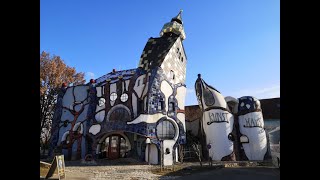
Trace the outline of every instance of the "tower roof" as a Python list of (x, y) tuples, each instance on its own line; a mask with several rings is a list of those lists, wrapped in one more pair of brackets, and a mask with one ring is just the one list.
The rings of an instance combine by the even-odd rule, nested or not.
[(172, 33), (177, 35), (181, 37), (182, 41), (183, 40), (187, 37), (186, 36), (184, 31), (182, 18), (181, 15), (182, 11), (181, 9), (177, 16), (173, 17), (170, 22), (169, 22), (165, 24), (160, 32), (160, 36), (162, 36), (166, 34), (172, 34)]
[(177, 16), (173, 17), (171, 21), (171, 22), (175, 21), (181, 24), (183, 24), (183, 23), (182, 19), (181, 14), (183, 10), (181, 9)]

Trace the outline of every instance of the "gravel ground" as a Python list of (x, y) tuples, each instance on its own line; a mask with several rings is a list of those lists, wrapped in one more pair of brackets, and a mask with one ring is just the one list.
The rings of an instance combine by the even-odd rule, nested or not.
[[(179, 175), (174, 175), (176, 176), (159, 175), (152, 173), (151, 170), (159, 169), (159, 165), (149, 165), (146, 163), (133, 159), (127, 158), (123, 159), (111, 160), (98, 160), (94, 162), (89, 163), (82, 161), (65, 161), (66, 167), (66, 180), (103, 180), (107, 179), (136, 180), (151, 180), (156, 179), (165, 180), (170, 179), (185, 178)], [(186, 162), (181, 165), (175, 166), (180, 168), (185, 167), (197, 165), (198, 167), (200, 163), (194, 162), (196, 163), (188, 163)], [(49, 179), (57, 179), (56, 175)], [(191, 171), (185, 173), (185, 175), (190, 174)]]
[(68, 180), (100, 180), (111, 179), (132, 180), (140, 180), (167, 179), (175, 179), (180, 176), (162, 176), (152, 173), (151, 170), (160, 167), (157, 165), (149, 165), (144, 162), (141, 162), (134, 159), (118, 159), (116, 160), (110, 160), (112, 161), (103, 160), (97, 161), (93, 163), (86, 163), (82, 161), (72, 161), (66, 162), (66, 175)]

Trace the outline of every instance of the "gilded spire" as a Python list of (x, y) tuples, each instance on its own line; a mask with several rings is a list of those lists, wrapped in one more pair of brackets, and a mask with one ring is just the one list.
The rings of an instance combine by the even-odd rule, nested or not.
[(165, 24), (160, 32), (160, 33), (161, 38), (164, 34), (175, 34), (181, 37), (181, 38), (183, 41), (186, 37), (183, 26), (182, 18), (181, 15), (182, 11), (181, 9), (177, 16), (174, 17), (170, 20), (172, 21)]
[(181, 24), (183, 24), (181, 14), (183, 12), (182, 8), (176, 17), (175, 15), (174, 19), (173, 17), (171, 21), (171, 22), (175, 21)]

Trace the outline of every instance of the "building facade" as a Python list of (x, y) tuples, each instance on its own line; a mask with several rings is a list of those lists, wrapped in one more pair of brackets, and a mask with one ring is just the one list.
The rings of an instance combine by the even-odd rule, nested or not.
[(59, 94), (53, 121), (51, 147), (56, 151), (60, 151), (70, 160), (92, 158), (101, 158), (114, 159), (124, 157), (136, 157), (154, 164), (159, 164), (162, 160), (164, 165), (171, 165), (178, 160), (179, 145), (186, 142), (185, 114), (184, 107), (186, 88), (185, 82), (187, 57), (183, 45), (183, 41), (186, 37), (180, 10), (178, 15), (165, 24), (160, 32), (160, 37), (154, 38), (150, 37), (144, 48), (137, 68), (120, 71), (115, 70), (95, 80), (91, 80), (89, 84), (85, 85), (67, 87), (63, 85)]
[[(201, 139), (203, 139), (202, 145), (204, 150), (205, 157), (217, 161), (253, 160), (266, 160), (268, 157), (268, 144), (267, 135), (264, 126), (263, 116), (260, 101), (254, 97), (248, 96), (241, 97), (237, 99), (230, 96), (225, 97), (216, 89), (208, 84), (202, 79), (200, 73), (195, 83), (195, 89), (198, 102), (202, 114), (201, 119), (198, 118), (200, 122), (199, 127)], [(191, 130), (194, 132), (197, 130), (193, 129)]]

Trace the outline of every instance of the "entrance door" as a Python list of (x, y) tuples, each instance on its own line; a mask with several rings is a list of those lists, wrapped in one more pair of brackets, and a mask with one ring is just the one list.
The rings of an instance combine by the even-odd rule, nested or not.
[(120, 145), (120, 140), (119, 142), (120, 139), (118, 135), (114, 135), (116, 136), (110, 136), (112, 137), (108, 139), (110, 139), (110, 146), (109, 146), (110, 148), (108, 156), (111, 159), (115, 159), (119, 158), (120, 152), (119, 153), (120, 148), (119, 143)]

